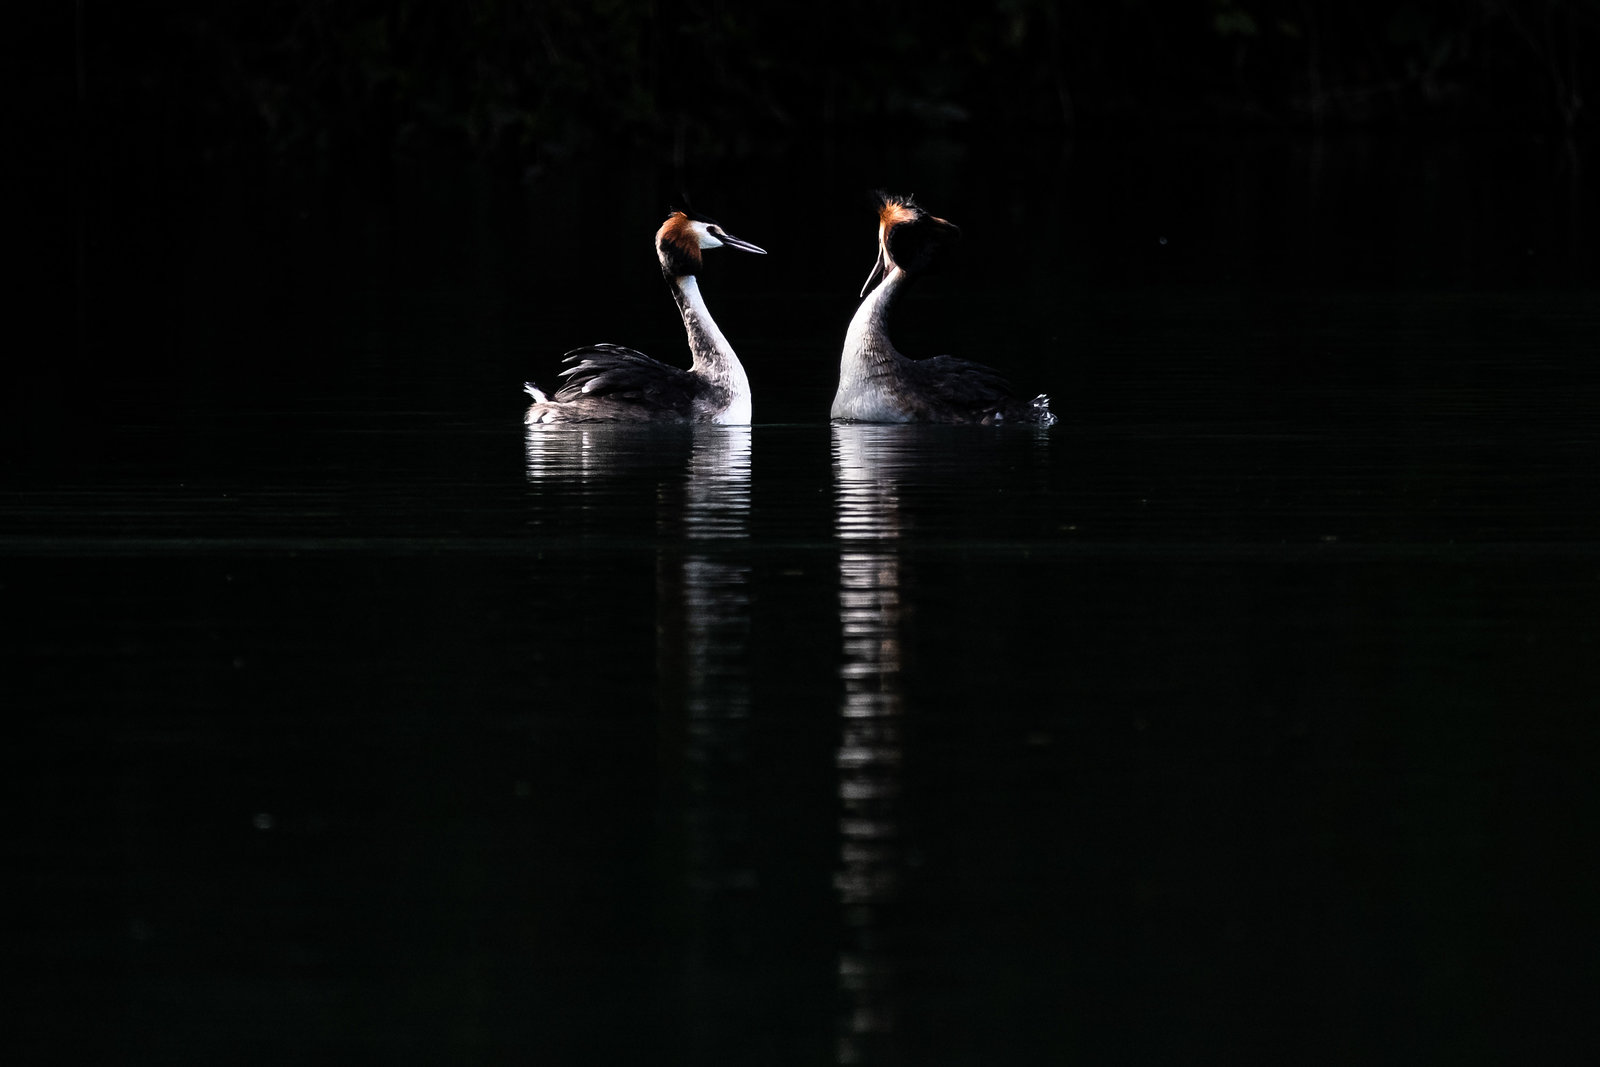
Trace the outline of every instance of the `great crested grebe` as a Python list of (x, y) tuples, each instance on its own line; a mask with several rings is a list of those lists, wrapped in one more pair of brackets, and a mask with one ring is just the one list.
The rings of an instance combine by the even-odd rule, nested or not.
[(586, 421), (658, 421), (746, 425), (751, 420), (751, 391), (744, 368), (707, 309), (697, 283), (703, 250), (724, 247), (765, 255), (764, 249), (728, 234), (713, 220), (689, 211), (673, 210), (656, 234), (656, 248), (663, 273), (681, 313), (693, 359), (689, 369), (667, 365), (632, 349), (607, 343), (580, 348), (566, 354), (563, 361), (572, 365), (559, 373), (565, 380), (551, 398), (530, 382), (523, 387), (533, 400), (525, 417), (527, 424)]
[(879, 193), (879, 232), (877, 260), (862, 291), (863, 299), (849, 326), (842, 353), (839, 383), (830, 414), (834, 420), (882, 423), (1019, 423), (1048, 426), (1057, 421), (1044, 394), (1027, 401), (1015, 395), (996, 369), (948, 356), (912, 360), (896, 351), (886, 329), (888, 311), (898, 291), (915, 275), (927, 269), (960, 234), (956, 225), (928, 214), (910, 198)]

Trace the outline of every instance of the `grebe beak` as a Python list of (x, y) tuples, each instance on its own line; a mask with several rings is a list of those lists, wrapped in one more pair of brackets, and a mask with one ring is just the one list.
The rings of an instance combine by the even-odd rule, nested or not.
[(863, 298), (874, 286), (886, 272), (887, 267), (885, 250), (880, 242), (877, 258), (871, 272), (862, 288), (858, 298)]
[(721, 230), (716, 235), (725, 247), (736, 249), (757, 254), (766, 254), (765, 250), (751, 243), (735, 237)]

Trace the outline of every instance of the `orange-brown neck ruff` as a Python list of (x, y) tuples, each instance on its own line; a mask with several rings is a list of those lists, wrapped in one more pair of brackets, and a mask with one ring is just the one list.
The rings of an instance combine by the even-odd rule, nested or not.
[(913, 222), (923, 214), (921, 210), (909, 197), (884, 196), (880, 208), (880, 242), (884, 240), (890, 230), (897, 225)]
[(897, 267), (910, 274), (920, 273), (931, 267), (941, 249), (959, 237), (959, 229), (944, 219), (927, 213), (909, 197), (884, 196), (880, 209), (880, 255), (883, 268)]
[(671, 277), (697, 274), (701, 268), (702, 260), (699, 236), (695, 231), (688, 216), (682, 212), (673, 212), (660, 227), (656, 235), (658, 253), (664, 276)]
[(913, 221), (924, 213), (910, 198), (886, 197), (880, 209), (880, 228), (886, 229), (898, 224)]

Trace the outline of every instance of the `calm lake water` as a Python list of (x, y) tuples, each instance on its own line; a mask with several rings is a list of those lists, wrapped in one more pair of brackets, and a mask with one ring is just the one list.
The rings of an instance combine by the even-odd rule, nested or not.
[[(753, 428), (523, 428), (520, 381), (549, 381), (566, 347), (611, 340), (679, 360), (682, 335), (648, 253), (661, 206), (648, 188), (404, 178), (372, 203), (347, 192), (292, 212), (259, 186), (194, 211), (180, 240), (154, 251), (88, 227), (79, 326), (103, 391), (80, 390), (72, 367), (46, 377), (0, 501), (0, 589), (13, 630), (4, 647), (14, 811), (11, 884), (27, 896), (18, 952), (30, 972), (28, 1062), (1052, 1063), (1449, 1061), (1576, 1058), (1594, 991), (1592, 771), (1600, 632), (1600, 389), (1591, 223), (1570, 201), (1559, 150), (1355, 145), (1092, 146), (1050, 156), (1017, 184), (961, 155), (933, 160), (915, 193), (967, 229), (967, 251), (902, 308), (901, 348), (982, 358), (1052, 396), (1064, 421), (1051, 431), (827, 425), (838, 343), (871, 259), (871, 214), (840, 161), (814, 175), (825, 211), (804, 243), (791, 236), (796, 189), (767, 200), (730, 178), (697, 201), (772, 255), (715, 262), (703, 288), (758, 390)], [(579, 208), (609, 196), (618, 204), (580, 241)], [(110, 358), (120, 329), (146, 347), (143, 367)]]

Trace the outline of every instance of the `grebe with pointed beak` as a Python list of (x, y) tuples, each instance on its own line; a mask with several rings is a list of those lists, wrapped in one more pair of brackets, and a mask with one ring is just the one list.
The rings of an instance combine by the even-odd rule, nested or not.
[(896, 351), (887, 333), (888, 310), (899, 291), (918, 274), (928, 269), (959, 234), (957, 226), (927, 213), (911, 198), (879, 193), (878, 257), (862, 291), (862, 300), (848, 328), (841, 359), (839, 383), (831, 411), (832, 420), (881, 423), (951, 423), (984, 424), (1020, 423), (1047, 427), (1058, 421), (1049, 409), (1049, 397), (1041, 394), (1028, 401), (1015, 394), (999, 372), (987, 366), (943, 355), (913, 360)]
[(661, 267), (682, 316), (693, 361), (688, 369), (664, 364), (633, 349), (604, 343), (572, 350), (564, 356), (563, 384), (550, 397), (531, 382), (523, 387), (532, 399), (526, 417), (527, 424), (593, 421), (715, 423), (746, 426), (751, 420), (751, 390), (745, 370), (707, 308), (696, 281), (704, 250), (725, 247), (765, 255), (764, 249), (726, 233), (715, 221), (690, 211), (674, 210), (656, 233), (656, 247)]

